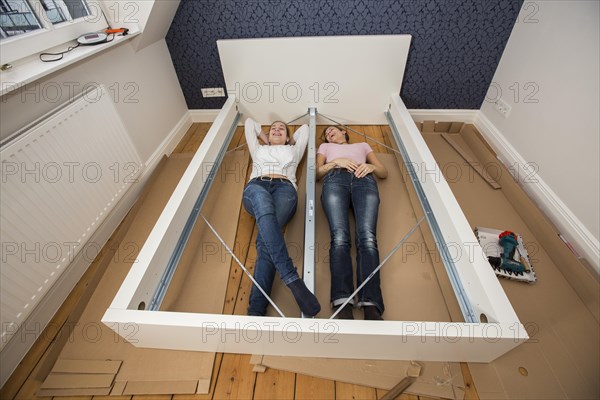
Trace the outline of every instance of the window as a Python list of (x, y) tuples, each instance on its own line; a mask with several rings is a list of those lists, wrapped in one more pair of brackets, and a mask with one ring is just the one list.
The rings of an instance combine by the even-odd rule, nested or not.
[(41, 52), (76, 39), (79, 35), (104, 29), (108, 25), (101, 9), (100, 0), (0, 0), (0, 44), (1, 48), (0, 63), (5, 64)]
[(3, 39), (42, 28), (42, 27), (36, 16), (28, 3), (24, 0), (0, 0), (0, 28), (1, 38)]
[(41, 3), (49, 20), (54, 24), (72, 20), (89, 15), (89, 13), (85, 0), (74, 0), (69, 1), (59, 0), (41, 0)]

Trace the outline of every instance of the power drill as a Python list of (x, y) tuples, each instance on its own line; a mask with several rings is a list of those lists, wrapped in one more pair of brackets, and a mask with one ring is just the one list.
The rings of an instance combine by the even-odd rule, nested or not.
[(520, 274), (526, 271), (526, 266), (522, 263), (514, 260), (515, 251), (517, 250), (518, 242), (518, 237), (514, 232), (508, 231), (504, 231), (499, 236), (499, 243), (503, 250), (501, 257), (495, 257), (491, 256), (487, 258), (490, 264), (496, 268), (501, 268), (515, 273)]

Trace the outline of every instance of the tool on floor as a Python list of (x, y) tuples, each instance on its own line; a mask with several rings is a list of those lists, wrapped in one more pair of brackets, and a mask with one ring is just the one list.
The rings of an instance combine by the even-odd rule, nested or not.
[(415, 382), (420, 375), (421, 369), (422, 368), (420, 364), (412, 360), (407, 369), (407, 376), (404, 378), (381, 398), (381, 400), (393, 400), (406, 390), (411, 384)]
[(493, 268), (496, 275), (505, 278), (522, 281), (530, 283), (535, 283), (537, 279), (525, 245), (521, 236), (511, 231), (504, 231), (488, 228), (476, 227), (475, 232), (478, 239), (488, 261)]
[(501, 268), (514, 273), (521, 275), (526, 269), (525, 265), (521, 262), (515, 260), (515, 253), (519, 250), (517, 249), (518, 243), (518, 237), (514, 232), (508, 231), (503, 231), (499, 236), (499, 243), (503, 250), (501, 257), (495, 257), (489, 256), (488, 261), (496, 268)]

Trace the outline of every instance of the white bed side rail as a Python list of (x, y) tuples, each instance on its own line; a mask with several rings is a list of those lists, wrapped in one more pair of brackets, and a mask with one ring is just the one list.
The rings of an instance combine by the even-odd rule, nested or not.
[(446, 244), (452, 249), (452, 260), (462, 288), (477, 318), (482, 318), (482, 313), (490, 323), (520, 323), (514, 310), (488, 262), (480, 245), (473, 231), (442, 173), (430, 150), (415, 124), (405, 122), (412, 121), (407, 109), (399, 96), (393, 94), (390, 101), (389, 113), (399, 133), (410, 160), (419, 160), (412, 163), (427, 198)]

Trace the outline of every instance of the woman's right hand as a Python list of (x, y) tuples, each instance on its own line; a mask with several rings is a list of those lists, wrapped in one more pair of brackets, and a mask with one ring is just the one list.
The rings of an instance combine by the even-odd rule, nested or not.
[(338, 158), (331, 161), (337, 166), (342, 168), (346, 168), (349, 172), (350, 171), (354, 172), (358, 167), (358, 166), (354, 160), (347, 158)]
[(268, 135), (261, 130), (261, 131), (258, 135), (259, 140), (265, 145), (270, 145)]

